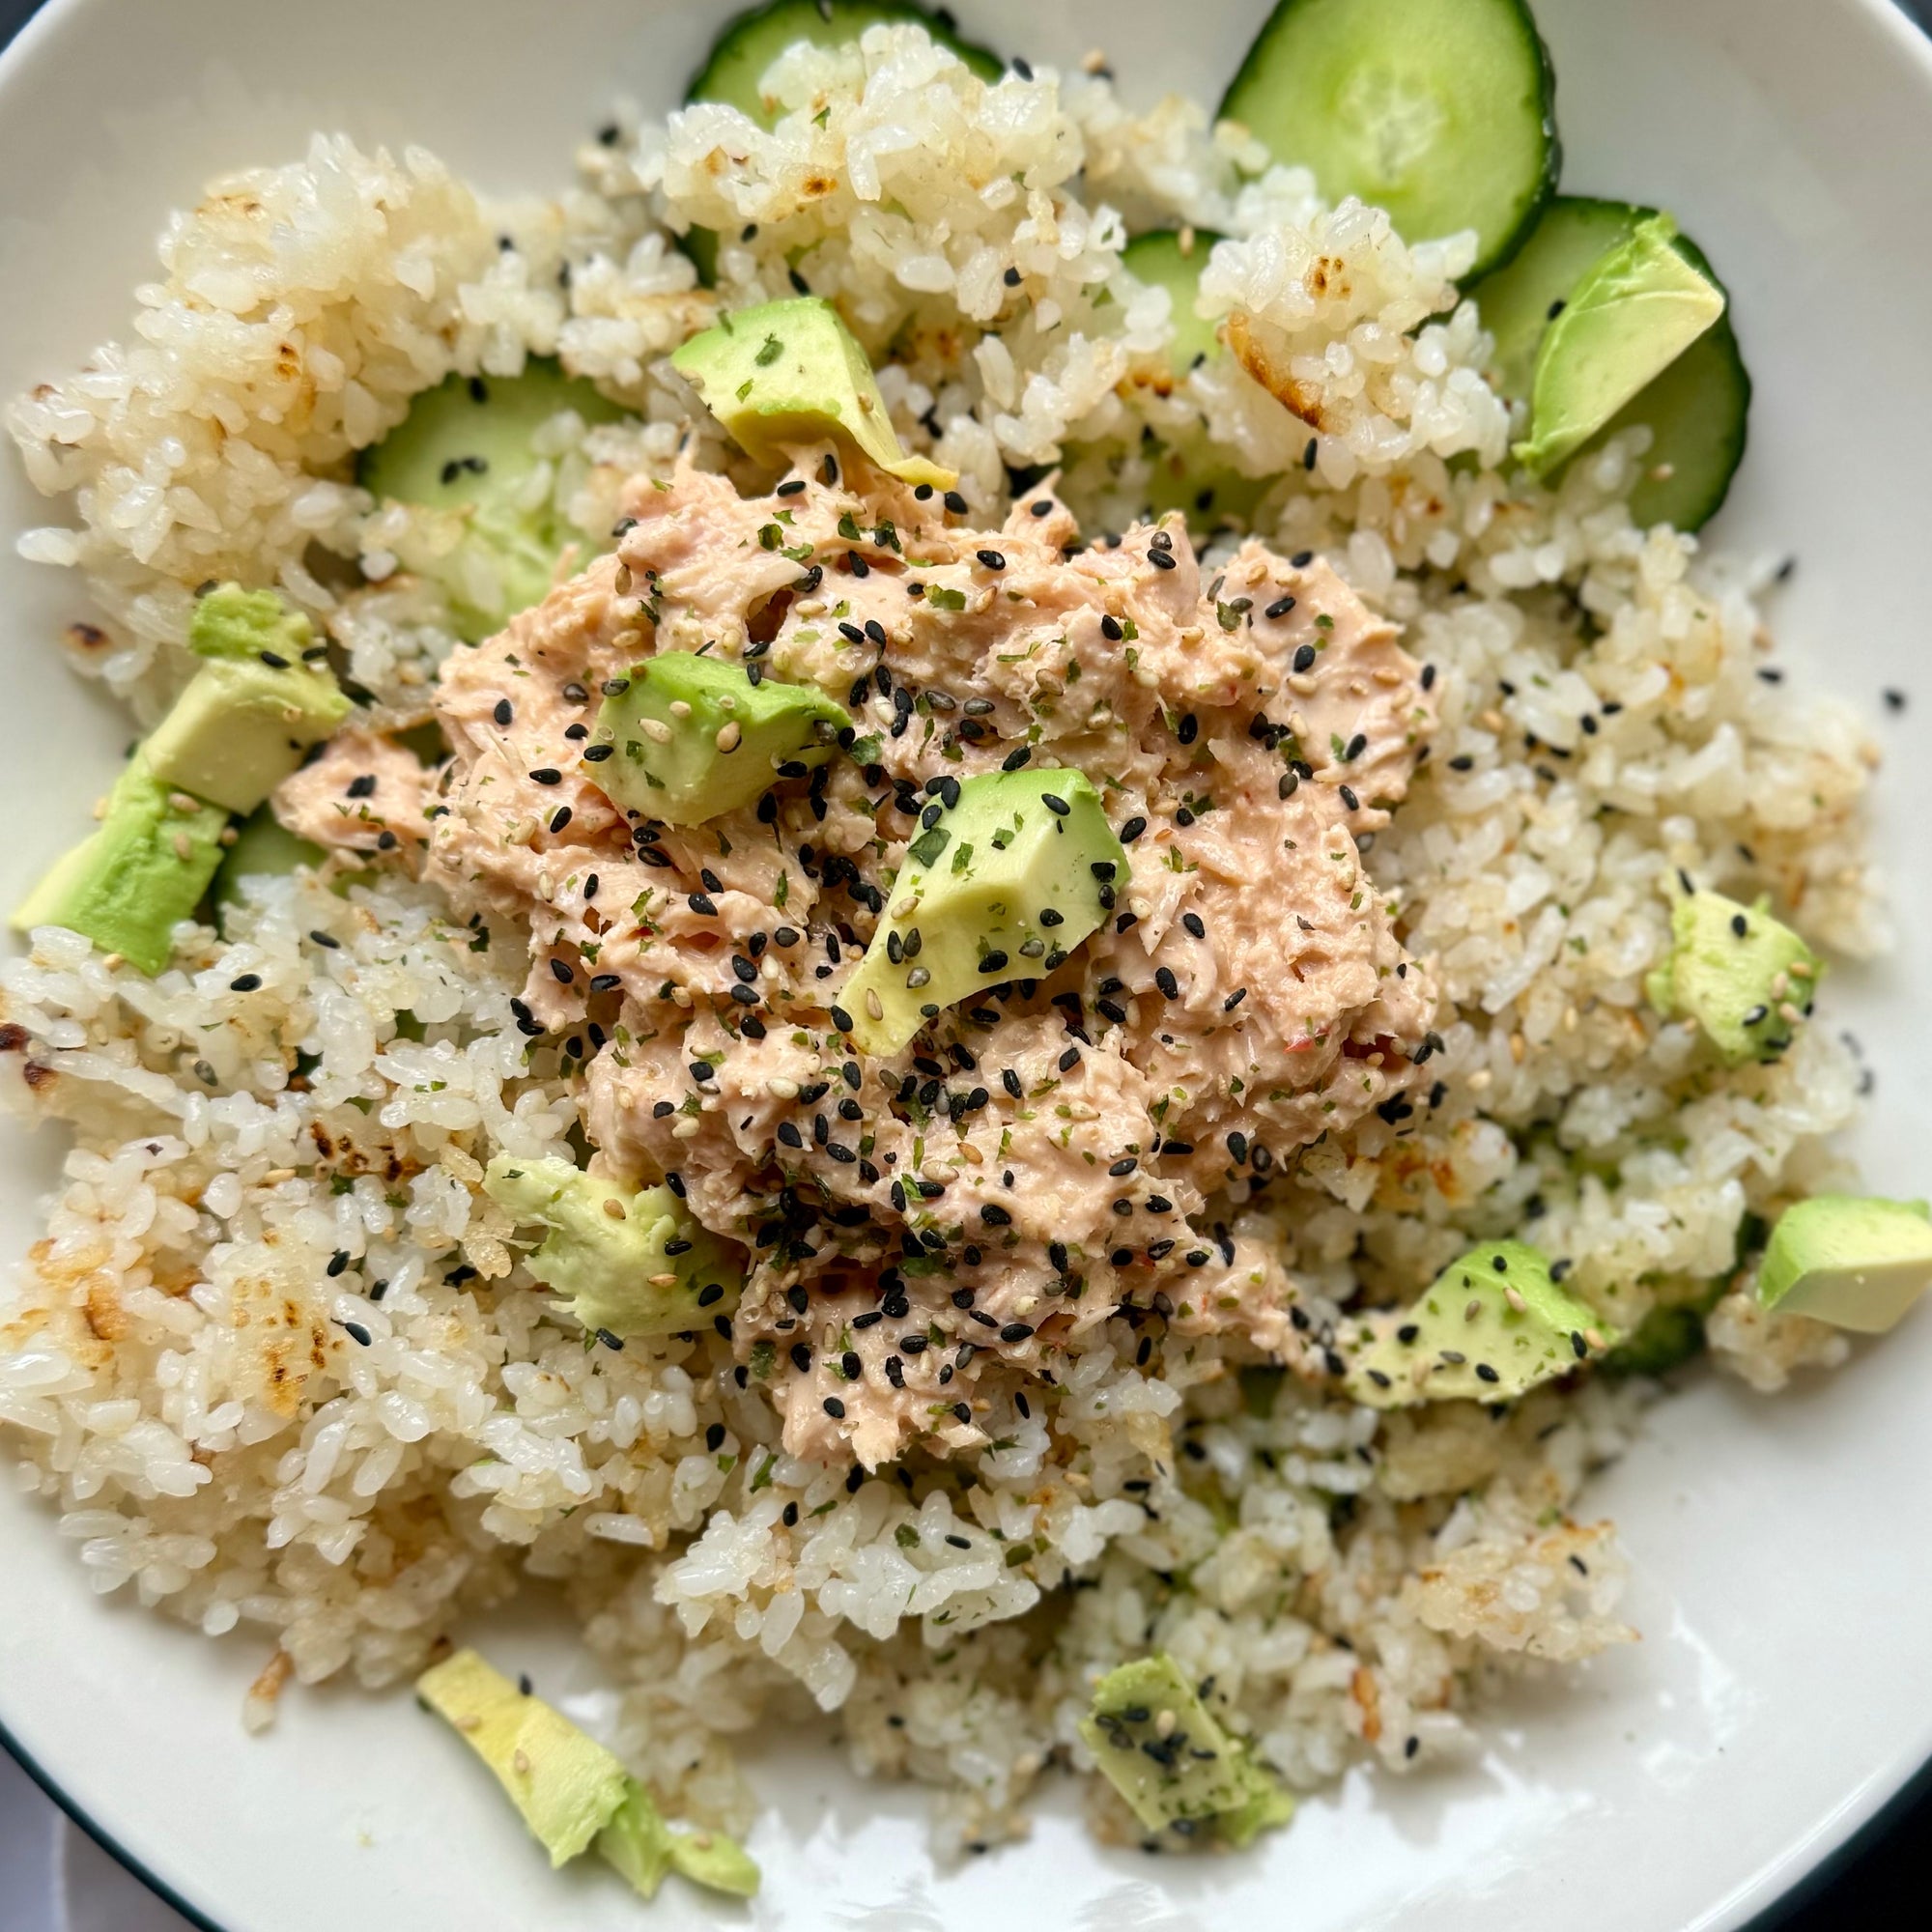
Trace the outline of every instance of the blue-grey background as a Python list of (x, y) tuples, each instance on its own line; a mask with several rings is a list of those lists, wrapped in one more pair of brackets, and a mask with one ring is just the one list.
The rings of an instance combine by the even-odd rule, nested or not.
[[(189, 1932), (187, 1925), (75, 1834), (22, 1771), (0, 1749), (0, 1932)], [(1924, 1869), (1932, 1837), (1932, 1767), (1909, 1799), (1900, 1803), (1814, 1886), (1804, 1887), (1791, 1905), (1753, 1925), (1752, 1932), (1832, 1932), (1856, 1924), (1863, 1932), (1920, 1932), (1932, 1923), (1932, 1886)], [(4, 44), (39, 5), (39, 0), (0, 0), (0, 46)], [(1898, 0), (1907, 14), (1932, 28), (1932, 0)], [(718, 0), (721, 15), (745, 0)], [(1500, 1921), (1500, 1932), (1518, 1932)]]

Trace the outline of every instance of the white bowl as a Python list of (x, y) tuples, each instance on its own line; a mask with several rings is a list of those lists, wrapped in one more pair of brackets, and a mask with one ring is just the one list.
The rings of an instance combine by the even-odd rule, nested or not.
[[(1558, 1923), (1568, 1932), (1676, 1932), (1741, 1925), (1845, 1841), (1932, 1753), (1932, 1313), (1833, 1378), (1775, 1404), (1707, 1381), (1660, 1410), (1640, 1446), (1589, 1498), (1620, 1519), (1639, 1572), (1631, 1608), (1646, 1641), (1506, 1712), (1480, 1766), (1401, 1781), (1359, 1772), (1247, 1857), (1157, 1861), (1091, 1845), (1063, 1786), (1028, 1843), (944, 1872), (926, 1855), (921, 1794), (855, 1783), (822, 1747), (791, 1741), (752, 1758), (769, 1806), (753, 1837), (768, 1888), (744, 1915), (668, 1889), (651, 1910), (667, 1932), (740, 1917), (764, 1927), (985, 1927), (1006, 1920), (1101, 1927), (1468, 1928)], [(1927, 616), (1926, 453), (1932, 450), (1932, 52), (1883, 0), (1539, 0), (1558, 72), (1567, 186), (1670, 206), (1728, 278), (1757, 393), (1748, 456), (1719, 540), (1796, 552), (1802, 567), (1774, 612), (1785, 645), (1874, 709), (1888, 685), (1932, 699), (1919, 650)], [(313, 128), (432, 147), (495, 190), (562, 185), (572, 148), (618, 93), (668, 107), (725, 12), (715, 0), (55, 0), (0, 63), (0, 387), (13, 393), (124, 329), (163, 214), (222, 167), (297, 156)], [(99, 1602), (37, 1505), (0, 1495), (0, 1724), (101, 1833), (221, 1932), (504, 1932), (536, 1924), (632, 1928), (643, 1908), (604, 1875), (549, 1874), (487, 1780), (401, 1697), (294, 1694), (270, 1738), (244, 1737), (239, 1705), (265, 1643), (208, 1644), (120, 1604)], [(1924, 1192), (1932, 1145), (1932, 1040), (1914, 999), (1932, 940), (1932, 759), (1912, 759), (1920, 711), (1880, 721), (1894, 755), (1879, 788), (1882, 855), (1897, 886), (1901, 948), (1889, 969), (1836, 978), (1832, 1001), (1873, 1049), (1879, 1087), (1861, 1149), (1874, 1185)], [(0, 789), (16, 816), (0, 851), (0, 899), (9, 904), (72, 833), (127, 728), (61, 669), (51, 639), (80, 610), (77, 584), (12, 557), (0, 582), (18, 682), (8, 704)], [(1104, 44), (1133, 97), (1175, 86), (1214, 99), (1263, 13), (1262, 0), (1205, 0), (1179, 16), (1148, 0), (965, 0), (966, 24), (992, 44), (1067, 66)], [(22, 1251), (59, 1151), (10, 1129), (0, 1179), (0, 1251)], [(556, 1630), (528, 1615), (491, 1642), (555, 1695), (594, 1685)], [(45, 519), (11, 461), (0, 461), (0, 532)]]

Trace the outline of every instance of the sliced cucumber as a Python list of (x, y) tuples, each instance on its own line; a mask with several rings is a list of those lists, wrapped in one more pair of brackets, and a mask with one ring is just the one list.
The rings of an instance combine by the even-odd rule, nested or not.
[[(770, 128), (776, 120), (775, 105), (761, 92), (762, 77), (779, 56), (799, 41), (830, 48), (849, 43), (874, 23), (913, 23), (923, 25), (936, 43), (951, 49), (982, 81), (997, 81), (1006, 64), (988, 49), (960, 38), (946, 11), (930, 12), (906, 0), (769, 0), (769, 4), (735, 16), (723, 30), (686, 90), (686, 103), (715, 102), (737, 107), (761, 127)], [(720, 238), (716, 231), (695, 226), (681, 238), (680, 246), (694, 264), (701, 286), (714, 287)]]
[[(1726, 313), (1635, 398), (1578, 454), (1586, 454), (1637, 422), (1649, 425), (1654, 438), (1629, 502), (1634, 520), (1645, 528), (1661, 521), (1688, 532), (1702, 526), (1719, 508), (1745, 450), (1751, 387), (1727, 306)], [(1513, 262), (1469, 289), (1497, 346), (1492, 369), (1501, 392), (1512, 399), (1527, 399), (1541, 338), (1556, 307), (1602, 255), (1624, 241), (1656, 212), (1639, 206), (1587, 197), (1556, 196), (1532, 234)], [(1696, 243), (1680, 234), (1674, 245), (1720, 289), (1724, 286)]]
[(1176, 376), (1183, 376), (1201, 360), (1219, 352), (1220, 344), (1216, 325), (1198, 316), (1195, 308), (1201, 271), (1219, 235), (1207, 231), (1156, 230), (1135, 237), (1122, 252), (1122, 264), (1141, 282), (1169, 291), (1175, 328), (1170, 359)]
[(1501, 392), (1511, 399), (1529, 397), (1537, 352), (1547, 326), (1584, 273), (1608, 250), (1626, 241), (1651, 211), (1621, 202), (1575, 196), (1557, 196), (1548, 203), (1536, 226), (1508, 265), (1472, 284), (1466, 293), (1478, 303), (1482, 321), (1496, 342), (1492, 369)]
[[(469, 530), (442, 571), (458, 631), (471, 641), (491, 634), (518, 611), (538, 602), (549, 589), (554, 566), (570, 535), (548, 505), (532, 510), (521, 504), (521, 490), (541, 459), (531, 445), (537, 429), (568, 410), (593, 424), (620, 419), (626, 413), (586, 381), (567, 377), (554, 359), (531, 358), (518, 378), (454, 377), (415, 397), (404, 421), (357, 458), (356, 481), (377, 497), (464, 516)], [(494, 581), (497, 594), (477, 598), (473, 593), (478, 581)], [(489, 566), (481, 577), (468, 567), (475, 560)]]
[(735, 106), (767, 128), (776, 119), (776, 103), (762, 94), (760, 84), (771, 65), (788, 48), (802, 41), (820, 47), (836, 47), (857, 40), (867, 28), (879, 23), (923, 24), (936, 43), (949, 48), (984, 81), (997, 81), (1006, 67), (997, 55), (959, 37), (949, 15), (931, 13), (905, 0), (770, 0), (769, 4), (735, 17), (724, 27), (687, 90), (687, 102), (709, 101)]
[(1221, 102), (1220, 115), (1244, 125), (1281, 161), (1307, 165), (1331, 200), (1350, 194), (1386, 210), (1406, 241), (1420, 242), (1473, 228), (1479, 240), (1471, 274), (1498, 267), (1520, 244), (1556, 184), (1561, 159), (1553, 115), (1554, 73), (1524, 0), (1278, 0)]
[[(1196, 431), (1153, 448), (1145, 507), (1153, 517), (1179, 510), (1196, 530), (1208, 530), (1232, 521), (1246, 522), (1269, 481), (1246, 476), (1229, 466), (1204, 433)], [(1169, 362), (1175, 379), (1183, 379), (1202, 360), (1223, 353), (1216, 325), (1200, 317), (1195, 310), (1200, 275), (1218, 235), (1208, 231), (1157, 230), (1136, 237), (1122, 251), (1122, 262), (1140, 281), (1169, 290), (1175, 327)]]

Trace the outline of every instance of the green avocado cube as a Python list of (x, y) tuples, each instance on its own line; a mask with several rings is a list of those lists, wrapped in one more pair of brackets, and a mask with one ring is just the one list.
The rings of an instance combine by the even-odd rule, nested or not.
[(540, 1224), (549, 1232), (525, 1263), (535, 1278), (568, 1300), (569, 1310), (587, 1331), (623, 1339), (693, 1330), (733, 1311), (743, 1285), (743, 1266), (730, 1248), (687, 1214), (668, 1186), (655, 1186), (636, 1193), (595, 1178), (557, 1157), (525, 1160), (499, 1153), (486, 1169), (483, 1188), (520, 1222)]
[(12, 916), (14, 929), (25, 932), (42, 925), (63, 926), (83, 934), (104, 952), (121, 954), (145, 974), (157, 973), (169, 962), (174, 925), (192, 916), (220, 864), (229, 814), (156, 778), (139, 751), (110, 791), (105, 815), (97, 830), (59, 860)]
[(146, 758), (156, 779), (239, 813), (250, 813), (298, 765), (309, 748), (335, 730), (353, 707), (326, 664), (302, 659), (315, 643), (309, 620), (273, 591), (250, 592), (229, 582), (210, 590), (198, 601), (190, 625), (189, 647), (206, 661), (145, 744)]
[(1082, 773), (1066, 768), (979, 774), (960, 782), (955, 804), (929, 809), (893, 889), (886, 916), (838, 997), (854, 1041), (877, 1056), (898, 1052), (942, 1009), (1010, 979), (1050, 976), (1100, 925), (1128, 868), (1124, 851), (1107, 821), (1099, 792)]
[(1119, 1666), (1095, 1684), (1090, 1715), (1081, 1720), (1078, 1733), (1095, 1757), (1096, 1765), (1150, 1832), (1158, 1832), (1178, 1822), (1214, 1820), (1218, 1834), (1239, 1847), (1264, 1830), (1287, 1822), (1294, 1808), (1293, 1798), (1212, 1716), (1169, 1655), (1158, 1653)]
[(263, 664), (218, 659), (200, 669), (145, 745), (156, 777), (241, 814), (253, 811), (280, 782), (298, 769), (308, 748), (330, 734), (352, 708), (330, 673), (298, 666), (279, 669)]
[(1672, 244), (1678, 230), (1667, 214), (1641, 220), (1628, 239), (1610, 247), (1581, 279), (1543, 334), (1534, 365), (1529, 438), (1515, 446), (1515, 456), (1538, 476), (1547, 474), (1582, 446), (1724, 314), (1725, 294)]
[(1654, 1009), (1664, 1017), (1682, 1015), (1697, 1022), (1728, 1064), (1774, 1059), (1789, 1047), (1797, 1027), (1810, 1012), (1824, 964), (1800, 936), (1769, 914), (1767, 896), (1749, 908), (1716, 892), (1696, 891), (1679, 899), (1672, 909), (1672, 949), (1665, 962), (1646, 978), (1646, 993)]
[(792, 447), (837, 438), (901, 481), (946, 490), (957, 482), (956, 472), (902, 451), (867, 354), (830, 302), (818, 298), (792, 298), (739, 310), (684, 343), (671, 357), (674, 368), (696, 387), (703, 401), (733, 440), (755, 461), (783, 465)]
[(1475, 1247), (1445, 1269), (1411, 1308), (1371, 1315), (1339, 1343), (1347, 1363), (1345, 1386), (1352, 1400), (1373, 1407), (1391, 1408), (1454, 1399), (1492, 1402), (1513, 1399), (1602, 1353), (1619, 1337), (1591, 1308), (1556, 1284), (1548, 1258), (1528, 1244), (1504, 1239)]
[(635, 1784), (621, 1761), (544, 1701), (526, 1693), (473, 1651), (465, 1648), (420, 1675), (415, 1689), (428, 1707), (446, 1719), (487, 1765), (548, 1853), (554, 1869), (583, 1852), (624, 1805)]
[(594, 742), (612, 745), (614, 754), (594, 766), (594, 781), (621, 810), (679, 826), (696, 825), (753, 802), (781, 779), (782, 766), (816, 766), (831, 756), (837, 733), (851, 724), (844, 709), (814, 688), (751, 678), (742, 667), (705, 655), (668, 651), (632, 667), (625, 689), (606, 696), (600, 708)]
[(1932, 1216), (1926, 1202), (1820, 1194), (1787, 1208), (1773, 1230), (1758, 1272), (1757, 1298), (1762, 1307), (1800, 1314), (1855, 1331), (1872, 1333), (1889, 1331), (1932, 1282)]
[(736, 1840), (722, 1833), (707, 1831), (672, 1831), (644, 1788), (633, 1781), (627, 1800), (598, 1838), (596, 1850), (646, 1898), (653, 1897), (668, 1873), (674, 1870), (698, 1885), (738, 1897), (754, 1896), (760, 1884), (760, 1869)]
[(310, 619), (274, 589), (247, 590), (232, 580), (206, 590), (196, 600), (190, 619), (188, 637), (190, 651), (203, 659), (257, 662), (265, 650), (294, 666), (318, 643)]

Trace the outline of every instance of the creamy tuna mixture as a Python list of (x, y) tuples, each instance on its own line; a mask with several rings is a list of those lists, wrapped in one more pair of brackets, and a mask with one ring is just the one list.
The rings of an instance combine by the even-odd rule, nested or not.
[[(1364, 872), (1360, 845), (1403, 797), (1433, 723), (1428, 675), (1322, 560), (1246, 542), (1207, 583), (1179, 517), (1089, 546), (1050, 490), (1027, 497), (999, 530), (971, 529), (941, 497), (812, 449), (770, 497), (743, 498), (728, 478), (688, 468), (635, 494), (617, 552), (442, 669), (435, 708), (454, 750), (425, 814), (423, 775), (412, 755), (358, 734), (339, 738), (277, 800), (285, 820), (325, 844), (423, 846), (425, 869), (464, 914), (530, 924), (532, 962), (520, 1020), (582, 1062), (593, 1172), (637, 1185), (669, 1177), (704, 1226), (751, 1246), (757, 1262), (734, 1320), (719, 1320), (780, 1406), (792, 1454), (876, 1465), (917, 1441), (941, 1454), (985, 1446), (992, 1415), (1102, 1322), (1158, 1313), (1180, 1337), (1229, 1331), (1320, 1378), (1327, 1339), (1296, 1316), (1274, 1238), (1243, 1218), (1287, 1153), (1377, 1109), (1393, 1122), (1417, 1106), (1435, 997)], [(853, 1048), (838, 1003), (928, 806), (960, 778), (1028, 763), (1083, 770), (1101, 788), (1131, 863), (1103, 930), (1048, 977), (1006, 979), (885, 1060)], [(655, 649), (710, 652), (836, 696), (855, 719), (841, 757), (704, 826), (679, 830), (623, 811), (599, 789), (599, 702)]]

